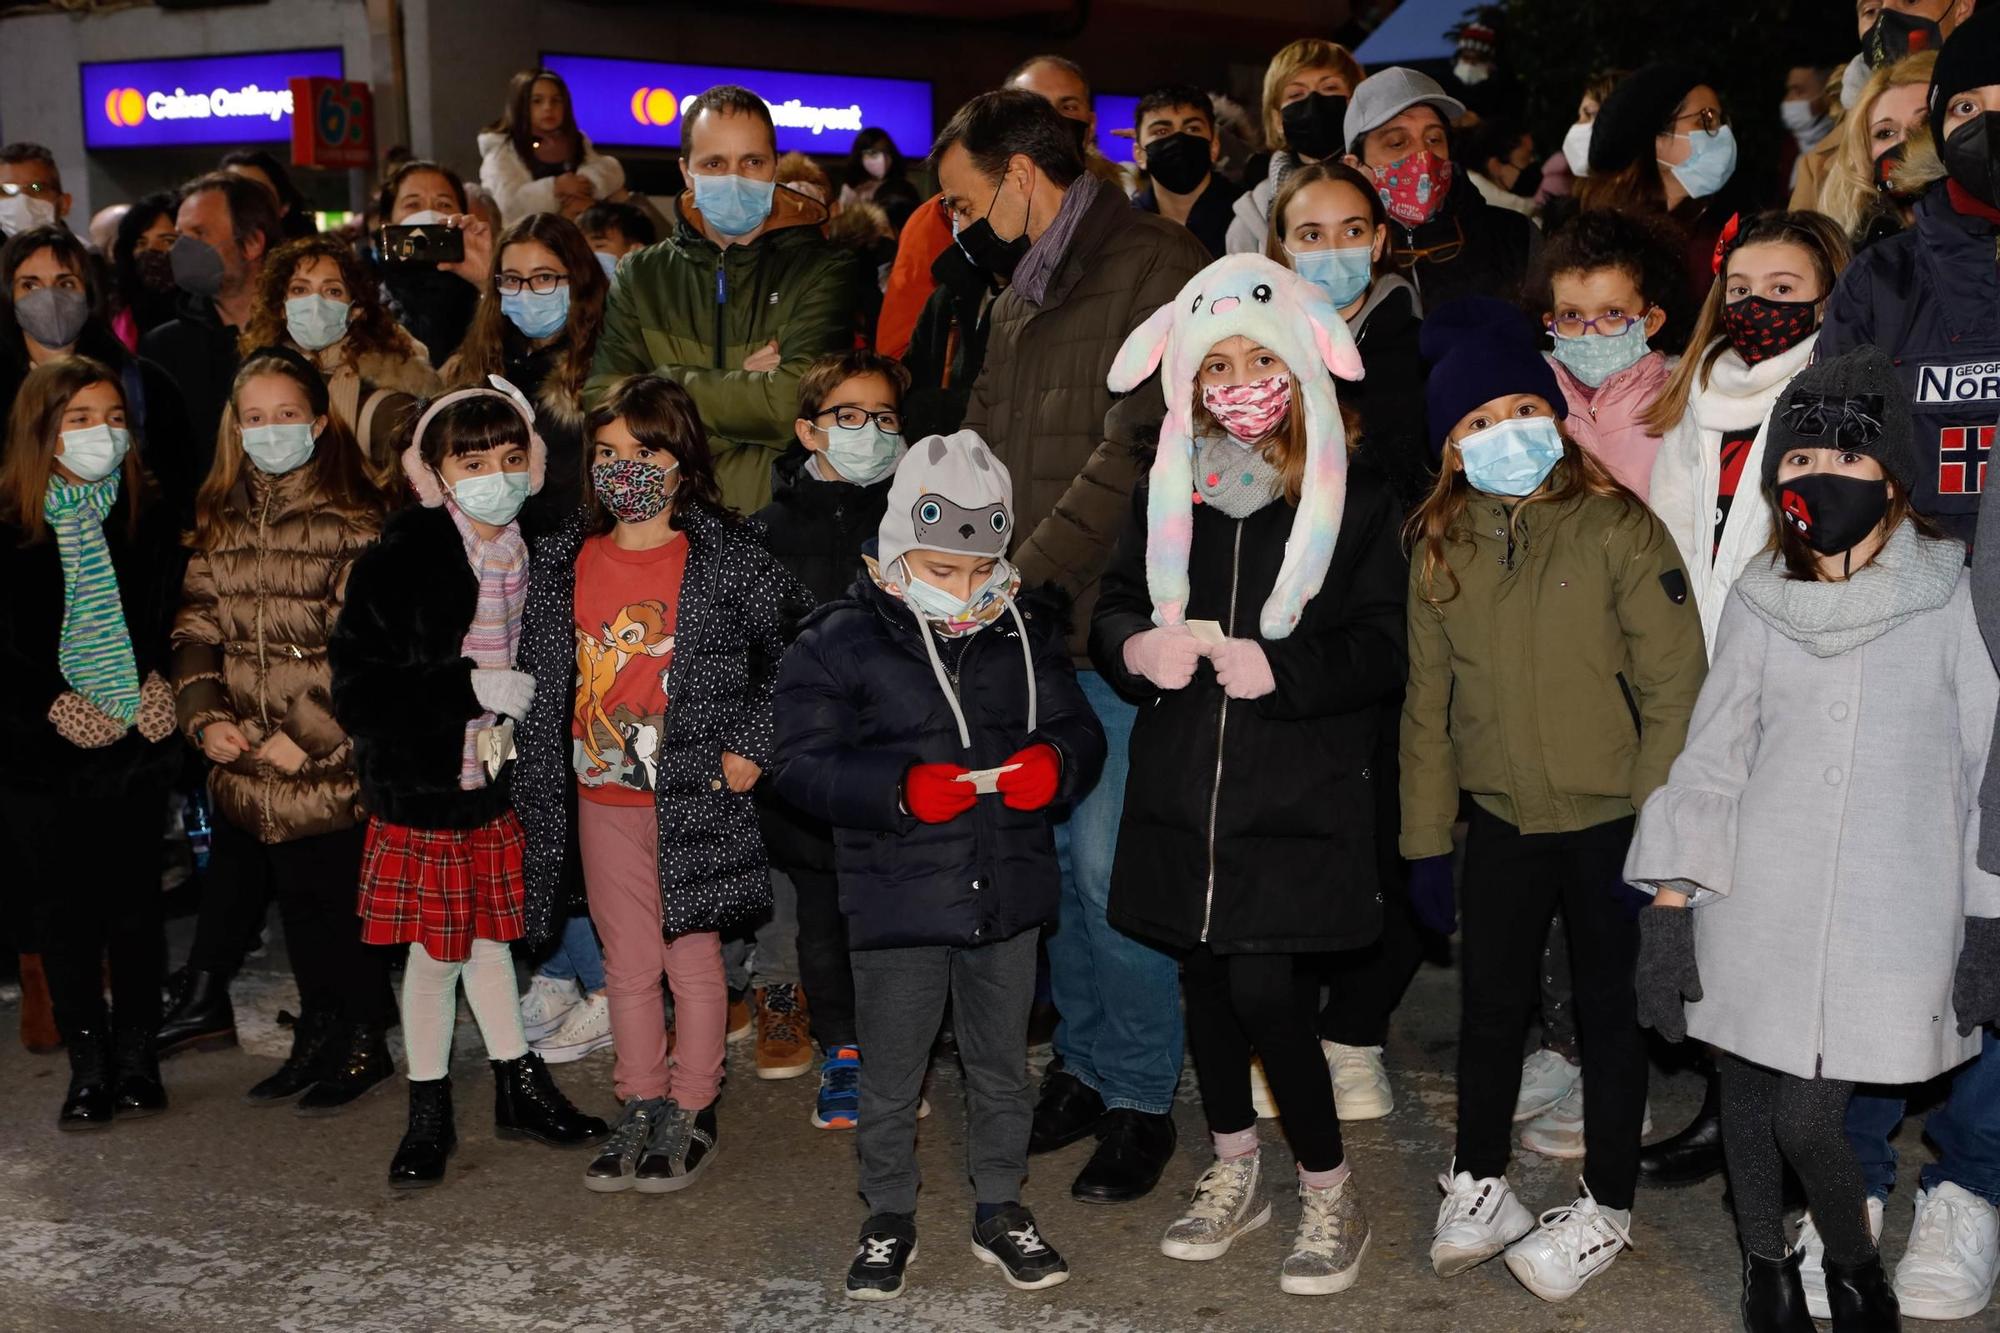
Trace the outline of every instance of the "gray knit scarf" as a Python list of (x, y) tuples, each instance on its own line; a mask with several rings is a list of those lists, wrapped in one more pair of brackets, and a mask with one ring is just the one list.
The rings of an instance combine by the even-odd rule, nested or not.
[(1195, 463), (1195, 486), (1200, 502), (1236, 519), (1246, 518), (1274, 501), (1280, 492), (1281, 474), (1258, 450), (1241, 444), (1225, 433), (1198, 439)]
[(1795, 641), (1817, 657), (1833, 657), (1860, 647), (1917, 615), (1944, 606), (1953, 594), (1964, 567), (1964, 547), (1957, 540), (1920, 538), (1911, 524), (1903, 523), (1893, 531), (1874, 560), (1843, 582), (1806, 582), (1787, 578), (1779, 556), (1753, 560), (1736, 582), (1751, 610), (1778, 632)]
[(1078, 226), (1100, 191), (1110, 187), (1086, 172), (1068, 187), (1063, 202), (1049, 227), (1022, 257), (1011, 280), (1013, 288), (1032, 304), (1039, 307), (1046, 297), (1049, 285), (1062, 261)]

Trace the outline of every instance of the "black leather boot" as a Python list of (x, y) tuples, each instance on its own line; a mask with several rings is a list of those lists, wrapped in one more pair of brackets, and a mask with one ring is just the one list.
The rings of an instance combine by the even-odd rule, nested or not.
[(1100, 1130), (1098, 1148), (1072, 1184), (1072, 1196), (1081, 1202), (1113, 1204), (1135, 1201), (1153, 1190), (1176, 1148), (1177, 1132), (1170, 1114), (1149, 1114), (1125, 1107), (1107, 1112)]
[(1105, 1118), (1106, 1110), (1101, 1094), (1059, 1067), (1049, 1071), (1043, 1082), (1033, 1116), (1029, 1146), (1030, 1153), (1043, 1153), (1056, 1150), (1091, 1134)]
[(297, 1104), (297, 1113), (303, 1116), (321, 1116), (337, 1114), (363, 1095), (378, 1088), (393, 1076), (395, 1069), (382, 1029), (368, 1024), (356, 1024), (336, 1029), (329, 1050), (329, 1062), (321, 1078), (306, 1091)]
[(58, 1118), (58, 1128), (64, 1132), (106, 1128), (112, 1123), (114, 1113), (113, 1060), (110, 1032), (101, 1027), (73, 1030), (65, 1033), (71, 1076), (67, 1094)]
[(436, 1184), (442, 1179), (447, 1161), (457, 1144), (449, 1075), (438, 1080), (408, 1081), (409, 1107), (407, 1128), (389, 1167), (388, 1182), (393, 1189), (421, 1188)]
[(227, 977), (219, 973), (189, 969), (182, 975), (181, 983), (156, 1034), (156, 1051), (163, 1058), (185, 1050), (217, 1050), (239, 1045)]
[(1841, 1265), (1828, 1260), (1823, 1261), (1833, 1333), (1900, 1333), (1901, 1327), (1899, 1302), (1887, 1278), (1879, 1255), (1864, 1262), (1851, 1265)]
[(1704, 1181), (1724, 1170), (1720, 1110), (1719, 1077), (1711, 1067), (1702, 1105), (1694, 1120), (1681, 1131), (1655, 1144), (1642, 1148), (1639, 1160), (1639, 1178), (1641, 1182), (1663, 1187), (1683, 1187)]
[(1803, 1251), (1795, 1250), (1781, 1260), (1767, 1259), (1745, 1250), (1744, 1255), (1743, 1289), (1740, 1307), (1745, 1333), (1814, 1333), (1814, 1326), (1807, 1308), (1800, 1275)]
[(572, 1146), (594, 1143), (608, 1135), (608, 1127), (602, 1119), (581, 1113), (554, 1083), (542, 1058), (531, 1050), (511, 1061), (489, 1061), (495, 1077), (495, 1122), (497, 1138), (529, 1138), (554, 1146)]
[(285, 1104), (301, 1096), (327, 1073), (333, 1056), (332, 1043), (337, 1031), (332, 1015), (323, 1010), (308, 1007), (294, 1023), (292, 1050), (277, 1070), (248, 1090), (244, 1099), (253, 1105), (270, 1106)]
[(168, 1099), (160, 1077), (159, 1063), (154, 1046), (154, 1024), (146, 1022), (131, 1028), (119, 1026), (114, 1022), (114, 1065), (113, 1078), (115, 1113), (119, 1118), (141, 1118), (159, 1113), (167, 1108)]

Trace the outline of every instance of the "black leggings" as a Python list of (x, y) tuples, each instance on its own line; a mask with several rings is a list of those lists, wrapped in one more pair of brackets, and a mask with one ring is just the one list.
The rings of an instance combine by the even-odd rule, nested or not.
[(1260, 1057), (1275, 1100), (1283, 1111), (1281, 1127), (1301, 1167), (1312, 1172), (1340, 1167), (1344, 1154), (1329, 1074), (1317, 1037), (1319, 958), (1314, 955), (1279, 953), (1218, 954), (1206, 946), (1197, 946), (1183, 960), (1188, 1036), (1208, 1126), (1213, 1133), (1234, 1133), (1253, 1127), (1257, 1118), (1250, 1096), (1249, 1065), (1253, 1052)]
[(1784, 1227), (1783, 1168), (1788, 1162), (1804, 1185), (1812, 1217), (1826, 1245), (1826, 1258), (1844, 1266), (1864, 1262), (1877, 1255), (1869, 1227), (1864, 1184), (1854, 1153), (1844, 1131), (1844, 1120), (1855, 1085), (1849, 1081), (1801, 1078), (1749, 1063), (1720, 1050), (1716, 1051), (1721, 1083), (1721, 1127), (1732, 1198), (1741, 1242), (1751, 1253), (1770, 1260), (1785, 1257), (1788, 1246)]

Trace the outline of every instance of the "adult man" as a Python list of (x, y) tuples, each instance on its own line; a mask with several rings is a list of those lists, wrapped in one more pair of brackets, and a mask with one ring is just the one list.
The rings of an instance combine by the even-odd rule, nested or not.
[(724, 502), (741, 513), (755, 512), (771, 499), (770, 466), (792, 443), (798, 382), (812, 359), (848, 345), (858, 298), (859, 267), (851, 254), (829, 243), (821, 233), (826, 207), (776, 183), (775, 129), (767, 104), (748, 89), (722, 84), (695, 97), (683, 113), (681, 169), (690, 186), (677, 201), (677, 221), (666, 241), (625, 257), (613, 282), (587, 394), (594, 399), (625, 374), (653, 372), (672, 378), (692, 395), (707, 430)]
[(1090, 174), (1122, 190), (1122, 181), (1117, 167), (1099, 151), (1096, 142), (1096, 117), (1090, 86), (1083, 67), (1068, 58), (1052, 54), (1039, 54), (1028, 58), (1009, 73), (1002, 86), (1033, 93), (1048, 102), (1065, 120), (1064, 128), (1074, 137)]
[(17, 141), (0, 148), (0, 234), (11, 236), (36, 227), (65, 221), (71, 205), (71, 197), (62, 188), (59, 172), (52, 153), (42, 145)]
[(1173, 85), (1144, 94), (1135, 111), (1135, 162), (1148, 173), (1150, 185), (1133, 198), (1133, 206), (1184, 225), (1217, 259), (1224, 254), (1234, 201), (1243, 190), (1214, 171), (1220, 152), (1211, 97), (1192, 85)]
[[(1049, 101), (1023, 90), (984, 93), (961, 108), (938, 138), (932, 158), (960, 245), (970, 258), (1010, 284), (993, 304), (986, 356), (962, 424), (984, 438), (1017, 480), (1015, 562), (1027, 587), (1054, 581), (1074, 598), (1071, 651), (1087, 669), (1087, 626), (1099, 579), (1129, 512), (1130, 493), (1144, 466), (1140, 452), (1164, 411), (1155, 382), (1114, 407), (1105, 382), (1111, 361), (1128, 333), (1208, 262), (1208, 254), (1186, 229), (1129, 207), (1122, 194), (1087, 173), (1073, 133)], [(1054, 999), (1063, 1019), (1054, 1039), (1062, 1067), (1045, 1082), (1030, 1149), (1043, 1152), (1097, 1132), (1100, 1146), (1071, 1188), (1079, 1200), (1110, 1203), (1136, 1199), (1152, 1189), (1176, 1142), (1169, 1112), (1181, 1061), (1177, 966), (1172, 959), (1110, 928), (1105, 913), (1134, 711), (1094, 671), (1078, 675), (1109, 736), (1110, 757), (1099, 782), (1057, 830), (1065, 877), (1059, 927), (1049, 941)]]
[(250, 317), (258, 274), (266, 255), (282, 242), (281, 222), (270, 191), (245, 177), (215, 172), (186, 186), (175, 222), (179, 234), (170, 254), (175, 283), (182, 290), (178, 317), (149, 331), (141, 341), (140, 355), (159, 364), (181, 387), (199, 456), (197, 476), (207, 475), (217, 432), (239, 362), (238, 335)]

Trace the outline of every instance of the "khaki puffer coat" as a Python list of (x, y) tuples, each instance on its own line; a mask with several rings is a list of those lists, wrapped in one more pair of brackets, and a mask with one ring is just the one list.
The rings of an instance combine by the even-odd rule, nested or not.
[[(231, 764), (211, 769), (210, 788), (218, 814), (269, 845), (339, 830), (355, 825), (358, 786), (349, 739), (332, 712), (327, 642), (341, 606), (354, 557), (379, 533), (381, 514), (371, 509), (331, 505), (313, 488), (310, 466), (276, 478), (248, 466), (229, 498), (212, 548), (194, 552), (186, 575), (182, 606), (173, 628), (173, 662), (179, 724), (191, 743), (209, 723), (233, 722), (252, 747)], [(309, 756), (299, 771), (291, 775), (255, 758), (255, 749), (281, 731)]]

